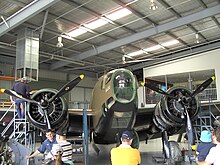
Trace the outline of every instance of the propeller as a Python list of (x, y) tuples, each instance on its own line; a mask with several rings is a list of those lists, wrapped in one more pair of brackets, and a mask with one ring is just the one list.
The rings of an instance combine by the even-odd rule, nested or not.
[(48, 101), (51, 102), (55, 100), (55, 99), (62, 96), (74, 88), (84, 77), (84, 75), (81, 75), (75, 79), (72, 80), (66, 84)]
[(44, 119), (46, 123), (47, 129), (51, 129), (51, 126), (48, 115), (48, 105), (56, 99), (62, 96), (74, 88), (84, 77), (84, 75), (81, 75), (75, 79), (72, 80), (66, 84), (54, 95), (49, 99), (48, 96), (46, 96), (42, 99), (39, 102), (29, 98), (27, 98), (19, 94), (12, 90), (2, 89), (0, 89), (1, 92), (9, 95), (26, 101), (32, 103), (37, 104), (39, 108), (44, 114)]
[(197, 95), (197, 94), (201, 92), (206, 88), (215, 80), (215, 76), (212, 76), (212, 77), (208, 79), (200, 85), (199, 86), (191, 95), (191, 97), (193, 97)]
[(39, 104), (37, 101), (24, 97), (21, 95), (20, 95), (14, 91), (13, 90), (1, 89), (1, 92), (4, 93), (5, 93), (9, 95), (14, 97), (19, 98), (28, 102), (35, 103), (35, 104)]
[(147, 84), (143, 82), (141, 82), (141, 85), (146, 87), (150, 89), (168, 97), (172, 99), (173, 101), (173, 105), (181, 114), (181, 118), (184, 118), (186, 123), (186, 132), (188, 137), (189, 153), (189, 158), (191, 158), (191, 146), (189, 146), (193, 144), (193, 134), (192, 125), (190, 117), (188, 110), (189, 110), (190, 103), (196, 95), (203, 91), (205, 89), (215, 80), (215, 76), (212, 76), (212, 77), (203, 82), (201, 85), (199, 85), (197, 89), (188, 96), (184, 96), (181, 91), (175, 96), (149, 84)]
[(174, 96), (164, 91), (149, 84), (142, 82), (141, 81), (141, 85), (146, 87), (161, 94), (171, 98), (176, 98)]
[[(190, 96), (191, 98), (196, 96), (197, 94), (201, 92), (205, 89), (215, 80), (215, 76), (212, 76), (212, 77), (206, 80), (206, 81), (199, 85), (199, 86)], [(146, 83), (142, 82), (141, 81), (141, 85), (146, 87), (161, 94), (171, 98), (175, 98), (174, 96), (158, 88)], [(187, 98), (186, 99), (187, 101)]]

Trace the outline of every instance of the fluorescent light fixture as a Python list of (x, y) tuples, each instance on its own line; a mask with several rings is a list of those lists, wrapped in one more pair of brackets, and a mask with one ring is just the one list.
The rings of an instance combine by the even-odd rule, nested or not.
[(161, 44), (162, 46), (166, 47), (174, 45), (179, 43), (179, 41), (177, 40), (170, 40), (172, 41), (165, 42)]
[(110, 14), (106, 15), (105, 16), (110, 19), (114, 21), (115, 20), (122, 18), (132, 13), (131, 11), (125, 8), (121, 9)]
[(98, 20), (93, 21), (87, 24), (84, 24), (84, 26), (90, 29), (95, 29), (104, 25), (108, 23), (108, 22), (102, 19), (98, 19)]
[(164, 48), (160, 45), (157, 45), (144, 49), (144, 51), (148, 52), (157, 50), (161, 48)]
[(197, 32), (195, 35), (196, 39), (196, 43), (200, 43), (199, 38), (199, 36)]
[(133, 57), (136, 56), (146, 53), (144, 50), (141, 50), (137, 51), (127, 54), (127, 56)]
[(85, 29), (79, 28), (77, 29), (76, 29), (68, 33), (67, 34), (72, 37), (76, 37), (83, 34), (87, 32)]
[(134, 3), (138, 1), (139, 0), (134, 0), (130, 2), (125, 5), (127, 6)]
[(128, 56), (132, 57), (137, 56), (141, 54), (148, 54), (147, 52), (155, 51), (156, 50), (161, 49), (165, 49), (164, 47), (170, 46), (173, 45), (177, 44), (180, 42), (177, 40), (173, 40), (166, 42), (159, 45), (157, 45), (141, 50), (140, 50), (127, 54), (126, 57)]
[[(101, 19), (98, 19), (94, 21), (92, 21), (88, 23), (83, 24), (84, 27), (80, 27), (66, 34), (71, 37), (76, 37), (85, 33), (89, 31), (89, 29), (93, 29), (92, 30), (102, 26), (105, 25), (111, 21), (107, 21), (107, 19), (99, 18)], [(105, 17), (111, 20), (116, 20), (126, 16), (132, 13), (131, 11), (125, 8), (121, 9), (111, 13), (112, 14), (106, 14)], [(90, 32), (92, 32), (91, 30)]]
[(88, 28), (83, 25), (79, 27), (81, 28), (79, 29), (85, 30), (87, 32), (95, 33), (90, 29)]
[(75, 41), (77, 40), (67, 34), (62, 34), (61, 36), (64, 38)]

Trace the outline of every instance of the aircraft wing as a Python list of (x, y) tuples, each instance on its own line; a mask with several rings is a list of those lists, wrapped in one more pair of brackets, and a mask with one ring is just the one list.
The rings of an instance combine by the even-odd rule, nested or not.
[[(83, 116), (83, 113), (84, 109), (70, 109), (69, 107), (68, 111), (70, 115), (74, 115)], [(92, 109), (87, 109), (85, 110), (88, 117), (89, 116), (94, 116), (95, 114), (94, 110), (93, 112)]]

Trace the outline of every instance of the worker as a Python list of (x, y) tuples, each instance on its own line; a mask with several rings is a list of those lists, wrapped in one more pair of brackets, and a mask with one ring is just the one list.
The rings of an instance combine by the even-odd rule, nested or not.
[(124, 131), (122, 134), (121, 138), (121, 142), (122, 142), (119, 146), (111, 149), (111, 159), (112, 165), (136, 165), (140, 164), (141, 160), (140, 153), (138, 149), (135, 149), (131, 147), (131, 146), (133, 139), (133, 133), (130, 131)]
[(27, 159), (34, 158), (36, 156), (41, 153), (43, 154), (45, 153), (46, 155), (45, 156), (44, 163), (51, 161), (53, 158), (53, 154), (51, 152), (53, 144), (57, 144), (57, 143), (56, 139), (54, 135), (55, 135), (53, 130), (49, 129), (46, 132), (46, 138), (48, 139), (44, 140), (44, 142), (42, 144), (33, 154), (26, 156)]
[[(27, 80), (26, 77), (21, 78), (17, 83), (16, 81), (11, 90), (15, 91), (17, 93), (23, 97), (28, 98), (30, 97), (30, 88), (27, 84)], [(26, 111), (26, 101), (19, 98), (12, 97), (10, 96), (11, 101), (15, 103), (15, 106), (17, 114), (19, 119), (25, 119)], [(21, 106), (22, 104), (22, 108), (21, 110)]]
[(213, 131), (213, 136), (212, 134), (213, 142), (214, 144), (215, 142), (216, 146), (211, 148), (207, 156), (206, 157), (205, 161), (197, 161), (196, 163), (199, 165), (212, 165), (210, 164), (216, 165), (220, 165), (220, 155), (219, 157), (220, 149), (220, 127), (219, 127)]

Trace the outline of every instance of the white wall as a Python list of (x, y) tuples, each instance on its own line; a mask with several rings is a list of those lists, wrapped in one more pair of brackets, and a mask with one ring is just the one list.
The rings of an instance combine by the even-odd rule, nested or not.
[(157, 65), (150, 67), (144, 68), (143, 71), (144, 77), (151, 77), (156, 76), (173, 74), (187, 72), (200, 71), (202, 70), (215, 69), (216, 82), (217, 94), (217, 100), (220, 100), (220, 53), (220, 49), (216, 49), (211, 51), (195, 55), (196, 56), (193, 56), (178, 60), (174, 60), (174, 61)]

